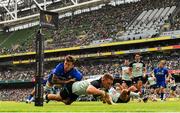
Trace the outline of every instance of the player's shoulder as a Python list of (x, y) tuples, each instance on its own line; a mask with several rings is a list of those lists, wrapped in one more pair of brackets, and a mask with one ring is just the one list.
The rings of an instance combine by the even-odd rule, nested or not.
[(71, 71), (71, 73), (82, 73), (75, 67), (73, 67)]
[(139, 62), (145, 65), (144, 61), (140, 60), (142, 61)]
[(164, 67), (164, 70), (168, 70), (168, 68)]
[(136, 61), (132, 61), (130, 64), (138, 63)]
[(63, 71), (64, 67), (64, 63), (59, 63), (53, 70), (54, 72), (59, 71), (59, 72)]
[(137, 62), (133, 61), (131, 63), (130, 61), (129, 67), (132, 67), (134, 63), (135, 64)]
[(64, 66), (64, 63), (60, 63), (57, 65), (61, 66)]
[(101, 78), (96, 78), (98, 79), (95, 79), (89, 83), (92, 83), (90, 84), (97, 88), (100, 88), (101, 86)]
[(155, 67), (154, 70), (157, 70), (158, 68), (159, 67)]
[(59, 63), (56, 67), (56, 68), (60, 68), (64, 67), (64, 63)]

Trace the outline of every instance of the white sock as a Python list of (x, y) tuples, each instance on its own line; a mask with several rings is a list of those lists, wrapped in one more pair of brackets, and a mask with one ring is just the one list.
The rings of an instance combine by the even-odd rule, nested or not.
[(166, 98), (166, 94), (164, 92), (163, 96), (163, 100), (167, 99)]
[(33, 96), (30, 101), (31, 103), (34, 99), (34, 98)]

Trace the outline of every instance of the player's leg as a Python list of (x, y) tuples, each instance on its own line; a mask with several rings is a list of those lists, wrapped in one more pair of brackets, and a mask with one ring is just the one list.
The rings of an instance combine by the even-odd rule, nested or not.
[[(133, 97), (137, 98), (140, 97), (140, 94), (136, 87), (133, 85), (128, 88), (125, 88), (121, 85), (116, 85), (116, 90), (117, 88), (117, 86), (120, 91), (120, 93), (124, 92), (122, 93), (125, 94), (127, 90), (128, 91), (130, 92), (130, 96)], [(122, 96), (123, 96), (123, 95), (122, 94)]]
[(47, 94), (45, 98), (47, 100), (51, 100), (62, 101), (62, 96), (61, 98), (60, 94)]
[(154, 95), (154, 90), (150, 85), (150, 92), (151, 96), (150, 94), (150, 98), (153, 102), (153, 96), (154, 98), (153, 93)]
[(161, 82), (160, 85), (160, 96), (161, 100), (165, 100), (166, 98), (166, 94), (165, 96), (166, 92), (166, 88), (165, 90), (166, 86), (166, 83), (165, 82)]
[(132, 97), (139, 98), (141, 94), (137, 89), (135, 86), (130, 86), (128, 89), (129, 92), (130, 90), (130, 96)]
[(67, 105), (69, 105), (73, 102), (75, 101), (73, 101), (68, 97), (64, 99), (61, 97), (61, 94), (47, 94), (45, 98), (47, 99), (45, 100), (51, 100), (60, 101)]
[(117, 83), (114, 85), (116, 88), (116, 89), (120, 90), (120, 91), (124, 89), (127, 89), (120, 84), (121, 83)]
[(138, 91), (142, 91), (140, 90), (140, 86), (139, 77), (135, 77), (134, 79), (133, 77), (133, 86), (137, 88)]
[(151, 91), (152, 96), (151, 94), (152, 97), (152, 99), (151, 97), (152, 101), (157, 101), (157, 96), (156, 85), (154, 85), (150, 87)]
[(130, 93), (127, 89), (123, 89), (121, 92), (121, 94), (117, 102), (118, 103), (128, 103), (130, 100)]
[(142, 80), (138, 80), (137, 83), (137, 88), (139, 92), (140, 90), (140, 93), (143, 86), (143, 84)]
[(134, 86), (133, 85), (129, 87), (128, 90), (128, 91), (137, 92), (138, 92), (138, 89)]
[(124, 82), (121, 84), (124, 90), (125, 89), (127, 88), (126, 82)]
[(35, 87), (29, 95), (26, 101), (26, 103), (29, 103), (33, 101), (33, 97), (35, 94)]
[(134, 97), (139, 99), (140, 101), (142, 98), (143, 102), (147, 102), (148, 98), (149, 97), (144, 95), (140, 92), (139, 92), (135, 86), (132, 86), (128, 88), (128, 91), (130, 91), (130, 97)]
[(157, 86), (157, 88), (155, 90), (156, 93), (158, 98), (159, 98), (161, 93), (160, 90), (159, 86)]
[(165, 94), (165, 89), (166, 88), (162, 87), (160, 89), (160, 96), (161, 100), (164, 100)]
[(48, 81), (47, 80), (45, 87), (44, 85), (44, 90), (45, 94), (50, 93), (52, 89), (53, 85), (53, 84)]
[(51, 100), (60, 101), (67, 105), (69, 105), (78, 98), (74, 96), (74, 93), (73, 95), (70, 89), (71, 88), (73, 88), (68, 86), (69, 87), (67, 87), (63, 87), (60, 92), (59, 94), (46, 94), (45, 99), (47, 100)]
[(147, 102), (148, 98), (148, 95), (145, 95), (145, 90), (141, 87), (143, 87), (143, 78), (144, 77), (140, 76), (138, 77), (137, 77), (133, 79), (133, 83), (137, 83), (136, 84), (130, 87), (129, 88), (130, 92), (131, 91), (130, 95), (133, 97), (139, 98), (138, 99), (138, 100), (140, 103), (143, 99), (143, 102)]
[(176, 86), (172, 86), (171, 89), (171, 93), (172, 97), (179, 97), (177, 93), (176, 92)]
[(122, 87), (122, 89), (127, 89), (128, 88), (127, 84), (125, 80), (123, 80), (121, 85)]
[[(133, 83), (134, 83), (134, 85), (136, 87), (137, 90), (136, 91), (135, 93), (137, 93), (140, 92), (140, 93), (143, 93), (141, 92), (142, 82), (141, 80), (140, 77), (135, 77), (135, 78), (133, 78)], [(141, 102), (142, 99), (140, 97), (135, 97), (138, 98), (138, 102)], [(133, 98), (134, 96), (132, 96)], [(132, 94), (133, 95), (133, 94)]]

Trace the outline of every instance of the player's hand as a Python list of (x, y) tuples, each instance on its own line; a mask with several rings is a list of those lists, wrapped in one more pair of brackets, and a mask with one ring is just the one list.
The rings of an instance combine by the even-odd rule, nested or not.
[(146, 74), (145, 75), (144, 73), (143, 78), (146, 78)]
[(113, 103), (111, 99), (109, 94), (107, 93), (105, 93), (105, 97), (104, 97), (107, 104), (112, 105)]
[(66, 81), (66, 83), (75, 82), (77, 80), (74, 78), (72, 79), (68, 79), (70, 80)]
[(72, 79), (70, 79), (69, 82), (75, 82), (77, 80), (74, 78)]

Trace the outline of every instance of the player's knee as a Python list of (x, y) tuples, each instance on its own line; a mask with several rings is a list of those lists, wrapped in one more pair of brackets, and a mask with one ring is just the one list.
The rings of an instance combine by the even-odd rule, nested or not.
[(132, 86), (127, 89), (130, 91), (136, 91), (138, 89), (134, 86)]
[(72, 103), (73, 102), (69, 100), (64, 102), (66, 106), (67, 105), (71, 105)]
[(44, 89), (45, 93), (49, 93), (50, 92), (52, 87), (51, 87), (47, 85), (44, 87)]

